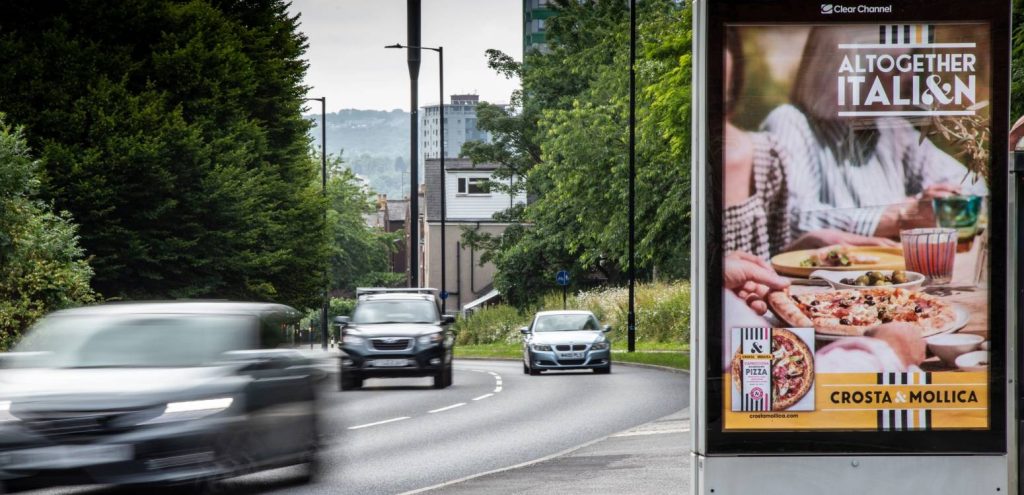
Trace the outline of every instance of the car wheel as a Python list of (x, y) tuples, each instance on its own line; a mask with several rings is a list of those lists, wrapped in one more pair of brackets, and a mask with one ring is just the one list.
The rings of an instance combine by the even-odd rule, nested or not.
[(441, 369), (434, 377), (433, 382), (433, 388), (437, 389), (441, 389), (445, 388), (450, 385), (451, 381), (450, 375), (451, 369), (447, 367)]
[(363, 384), (363, 379), (359, 377), (353, 373), (342, 373), (340, 380), (340, 390), (344, 391), (349, 390), (353, 390), (361, 388)]
[(525, 374), (529, 374), (529, 368), (525, 362), (523, 362), (523, 373)]
[(594, 368), (595, 375), (596, 374), (610, 374), (611, 372), (611, 364), (608, 364), (608, 365), (604, 367)]

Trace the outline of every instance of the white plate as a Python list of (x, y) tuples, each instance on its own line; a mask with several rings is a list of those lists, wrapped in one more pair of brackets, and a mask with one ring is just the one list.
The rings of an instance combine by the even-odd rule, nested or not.
[(558, 354), (559, 359), (583, 359), (586, 355), (582, 352), (563, 352)]
[(401, 367), (408, 366), (410, 360), (406, 359), (377, 359), (370, 362), (375, 367)]
[(855, 289), (860, 290), (876, 288), (902, 288), (908, 290), (919, 290), (927, 278), (921, 273), (910, 271), (905, 271), (909, 282), (882, 286), (862, 286), (845, 284), (839, 281), (845, 278), (850, 278), (855, 279), (871, 271), (887, 272), (890, 277), (893, 270), (872, 270), (850, 271), (816, 270), (809, 275), (808, 279), (819, 279), (827, 281), (834, 289)]
[[(955, 314), (955, 320), (946, 327), (940, 331), (930, 335), (928, 337), (954, 332), (964, 327), (970, 319), (970, 315), (966, 309), (956, 304), (951, 304)], [(817, 340), (825, 341), (829, 342), (851, 337), (847, 335), (838, 335), (824, 334), (816, 331), (815, 336)]]
[[(987, 371), (990, 360), (988, 351), (981, 350), (983, 351), (974, 351), (963, 354), (957, 357), (955, 361), (955, 364), (957, 368), (963, 371)], [(986, 364), (981, 364), (983, 362)]]

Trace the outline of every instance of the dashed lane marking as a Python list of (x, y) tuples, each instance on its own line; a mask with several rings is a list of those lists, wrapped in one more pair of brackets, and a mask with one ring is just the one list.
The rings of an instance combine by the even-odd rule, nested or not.
[(348, 427), (349, 430), (353, 430), (365, 428), (385, 424), (395, 422), (408, 419), (412, 417), (399, 417), (395, 418), (366, 424), (356, 426)]
[(466, 405), (466, 402), (461, 402), (463, 403), (459, 403), (448, 406), (433, 410), (427, 412), (431, 414), (440, 412), (452, 409)]
[(474, 401), (478, 401), (484, 399), (485, 399), (494, 395), (493, 393), (489, 393), (472, 399)]

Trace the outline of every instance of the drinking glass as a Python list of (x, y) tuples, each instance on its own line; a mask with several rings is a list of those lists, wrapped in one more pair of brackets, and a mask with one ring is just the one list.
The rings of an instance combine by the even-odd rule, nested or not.
[(900, 231), (905, 263), (907, 270), (921, 273), (928, 277), (932, 285), (942, 285), (951, 283), (957, 246), (958, 232), (953, 228), (921, 228)]
[(933, 210), (939, 227), (957, 229), (959, 241), (970, 241), (976, 234), (982, 207), (982, 197), (973, 195), (967, 196), (957, 196), (939, 197), (932, 200)]

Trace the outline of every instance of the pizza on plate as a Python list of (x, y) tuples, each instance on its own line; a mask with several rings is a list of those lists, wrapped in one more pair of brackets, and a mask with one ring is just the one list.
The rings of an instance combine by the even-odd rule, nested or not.
[[(781, 411), (790, 408), (802, 399), (813, 386), (814, 376), (814, 367), (813, 354), (800, 337), (787, 329), (773, 328), (771, 336), (771, 360), (772, 410)], [(732, 359), (732, 378), (741, 391), (742, 362), (741, 353), (737, 352)]]
[(901, 322), (919, 328), (923, 337), (946, 331), (956, 320), (956, 314), (952, 306), (931, 295), (899, 288), (876, 287), (858, 290), (854, 289), (792, 295), (787, 292), (770, 293), (767, 298), (769, 305), (778, 316), (792, 326), (813, 327), (819, 333), (840, 336), (862, 336), (869, 330), (884, 323)]

